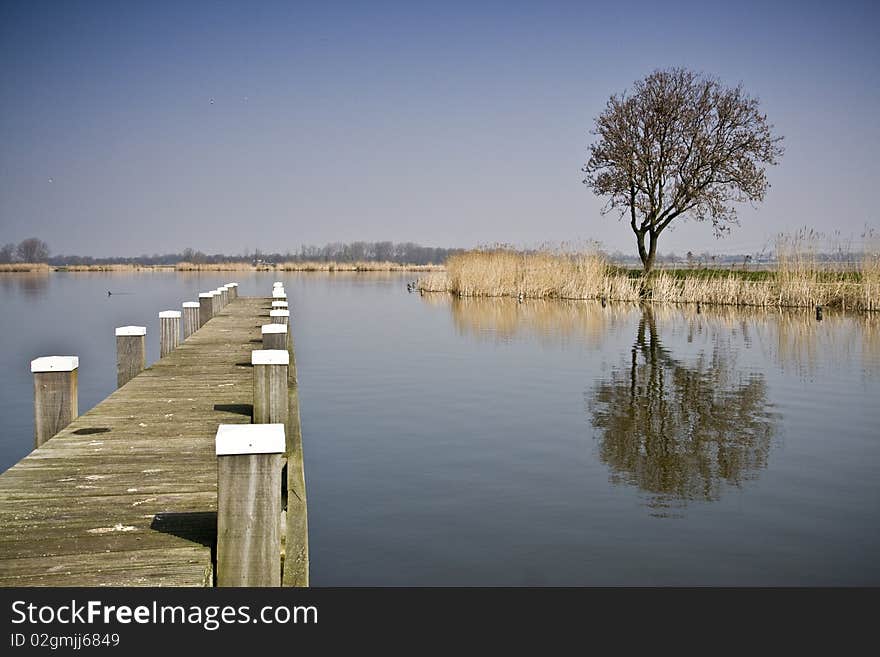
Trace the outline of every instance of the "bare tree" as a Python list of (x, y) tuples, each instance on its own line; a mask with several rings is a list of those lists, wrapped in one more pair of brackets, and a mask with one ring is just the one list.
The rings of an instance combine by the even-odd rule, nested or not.
[(13, 243), (8, 243), (0, 247), (0, 264), (7, 264), (13, 262), (15, 255), (16, 249), (16, 245)]
[(18, 258), (21, 262), (32, 263), (44, 262), (48, 259), (50, 251), (47, 243), (35, 237), (24, 240), (18, 244), (17, 251)]
[(769, 186), (765, 173), (765, 165), (775, 165), (783, 153), (782, 137), (775, 137), (765, 114), (760, 113), (758, 100), (747, 95), (741, 86), (725, 89), (717, 79), (680, 68), (654, 71), (634, 84), (634, 91), (612, 96), (595, 122), (593, 133), (599, 138), (589, 149), (590, 158), (583, 168), (586, 184), (598, 195), (610, 197), (604, 212), (616, 209), (623, 218), (628, 214), (645, 272), (650, 272), (654, 263), (659, 235), (678, 217), (688, 217), (700, 221), (711, 220), (717, 237), (737, 222), (735, 203), (762, 201)]

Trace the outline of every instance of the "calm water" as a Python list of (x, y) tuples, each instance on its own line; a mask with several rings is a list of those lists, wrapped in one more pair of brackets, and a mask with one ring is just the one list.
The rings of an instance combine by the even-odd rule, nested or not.
[[(282, 274), (292, 304), (300, 385), (314, 585), (880, 584), (880, 317), (829, 315), (819, 324), (807, 313), (684, 309), (589, 303), (465, 300), (407, 294), (402, 276)], [(149, 362), (158, 358), (158, 313), (234, 277), (244, 295), (267, 291), (279, 274), (189, 275), (121, 274), (0, 275), (0, 367), (5, 376), (0, 391), (0, 468), (5, 469), (28, 452), (32, 441), (32, 383), (27, 362), (40, 354), (80, 355), (80, 411), (86, 411), (115, 387), (114, 326), (147, 324)]]

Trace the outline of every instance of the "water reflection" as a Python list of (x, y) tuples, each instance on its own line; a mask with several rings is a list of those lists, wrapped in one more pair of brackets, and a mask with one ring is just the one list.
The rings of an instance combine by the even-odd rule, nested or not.
[[(651, 307), (655, 324), (663, 326), (667, 341), (678, 344), (679, 340), (706, 348), (719, 341), (738, 340), (745, 348), (760, 353), (763, 364), (775, 363), (782, 372), (791, 371), (806, 380), (822, 369), (833, 369), (846, 372), (857, 366), (865, 378), (880, 376), (880, 313), (846, 313), (826, 311), (823, 322), (817, 322), (813, 311), (801, 309), (771, 309), (729, 306), (706, 306), (699, 315), (692, 305), (657, 304)], [(609, 304), (603, 309), (597, 301), (528, 300), (522, 302), (509, 298), (465, 298), (444, 294), (425, 294), (422, 301), (433, 306), (449, 306), (453, 322), (459, 334), (490, 341), (509, 342), (515, 339), (536, 338), (542, 342), (564, 343), (570, 339), (577, 339), (595, 347), (602, 347), (609, 337), (633, 320), (633, 315), (640, 312), (638, 306), (629, 303)]]
[(654, 312), (650, 307), (643, 307), (628, 364), (617, 367), (589, 393), (587, 401), (592, 423), (598, 432), (599, 458), (610, 467), (613, 482), (634, 485), (651, 496), (648, 503), (658, 515), (674, 515), (674, 509), (692, 500), (712, 501), (719, 499), (725, 485), (738, 486), (757, 475), (766, 465), (775, 428), (775, 420), (768, 407), (767, 386), (763, 374), (743, 371), (737, 367), (735, 352), (725, 347), (724, 341), (715, 341), (709, 353), (702, 351), (691, 364), (678, 359), (661, 343)]
[(424, 299), (430, 304), (450, 304), (452, 319), (459, 334), (474, 336), (481, 339), (509, 341), (516, 337), (534, 337), (555, 342), (569, 338), (576, 338), (597, 345), (622, 321), (632, 313), (632, 305), (611, 305), (603, 309), (596, 301), (534, 300), (525, 300), (521, 302), (511, 298), (473, 298), (444, 295), (425, 295)]
[(41, 297), (45, 292), (49, 283), (49, 272), (24, 272), (6, 273), (0, 272), (0, 285), (5, 293), (15, 290), (21, 293), (26, 297)]

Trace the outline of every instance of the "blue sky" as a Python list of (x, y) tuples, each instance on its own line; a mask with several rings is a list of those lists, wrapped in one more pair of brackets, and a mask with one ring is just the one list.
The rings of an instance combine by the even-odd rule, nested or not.
[(527, 245), (599, 239), (606, 248), (635, 252), (628, 226), (598, 213), (604, 202), (580, 183), (593, 120), (610, 96), (656, 68), (685, 65), (743, 85), (756, 96), (785, 141), (786, 155), (770, 173), (771, 189), (763, 205), (740, 208), (742, 226), (719, 242), (707, 224), (684, 223), (661, 239), (660, 251), (757, 251), (776, 233), (806, 226), (858, 237), (866, 223), (880, 229), (873, 191), (880, 177), (880, 9), (867, 2), (808, 3), (589, 3), (565, 3), (264, 3), (0, 2), (0, 242), (38, 235), (57, 253), (137, 255), (193, 247), (208, 251), (287, 250), (304, 243), (386, 239), (452, 247), (501, 242)]

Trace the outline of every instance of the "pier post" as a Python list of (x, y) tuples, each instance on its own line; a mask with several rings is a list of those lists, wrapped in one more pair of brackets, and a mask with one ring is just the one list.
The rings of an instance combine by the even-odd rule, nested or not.
[(49, 356), (31, 360), (31, 371), (34, 376), (34, 445), (36, 449), (73, 421), (78, 415), (78, 356)]
[(199, 328), (200, 324), (200, 302), (185, 302), (182, 304), (183, 312), (183, 338), (185, 340)]
[(815, 309), (815, 316), (817, 321), (822, 321), (823, 319), (823, 309), (821, 305), (817, 305)]
[(272, 294), (273, 300), (286, 300), (287, 296), (283, 288), (274, 288)]
[(270, 349), (252, 351), (252, 357), (251, 361), (254, 372), (253, 411), (253, 424), (279, 423), (286, 424), (289, 412), (288, 403), (288, 384), (289, 352), (285, 349), (278, 350)]
[(160, 357), (164, 357), (178, 347), (180, 338), (180, 326), (181, 312), (174, 310), (168, 310), (159, 312), (160, 324)]
[(228, 286), (224, 285), (218, 288), (221, 293), (221, 302), (223, 307), (227, 306), (229, 301)]
[(255, 424), (219, 425), (216, 436), (215, 447), (218, 462), (217, 563), (217, 584), (222, 587), (278, 587), (281, 583), (281, 525), (282, 457), (286, 450), (284, 424)]
[(199, 293), (199, 322), (198, 327), (200, 328), (213, 317), (213, 297), (212, 293)]
[(145, 343), (146, 327), (138, 326), (125, 326), (115, 328), (117, 359), (117, 387), (121, 387), (145, 369)]
[(222, 302), (221, 294), (219, 290), (216, 289), (211, 291), (213, 299), (213, 315), (217, 315), (222, 308)]
[(229, 284), (230, 286), (231, 297), (234, 299), (238, 298), (238, 282), (234, 282)]
[(288, 302), (281, 300), (272, 300), (272, 309), (288, 309)]
[(261, 330), (263, 346), (263, 350), (287, 350), (288, 346), (288, 341), (287, 336), (288, 328), (286, 325), (275, 323), (262, 325)]
[(274, 309), (270, 310), (270, 314), (271, 322), (273, 323), (289, 325), (289, 310), (281, 309)]

